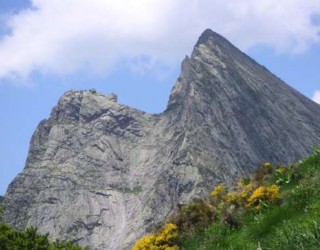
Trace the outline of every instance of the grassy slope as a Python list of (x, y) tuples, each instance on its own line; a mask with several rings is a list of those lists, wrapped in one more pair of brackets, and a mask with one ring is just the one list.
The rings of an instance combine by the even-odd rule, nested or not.
[(281, 182), (280, 193), (280, 204), (265, 208), (258, 212), (248, 210), (241, 214), (242, 225), (238, 228), (234, 229), (220, 222), (214, 222), (204, 231), (197, 234), (189, 235), (182, 242), (182, 249), (188, 250), (203, 249), (233, 249), (237, 250), (264, 249), (280, 250), (288, 249), (292, 250), (297, 249), (305, 249), (307, 250), (320, 249), (320, 151), (316, 149), (311, 156), (301, 162), (287, 167), (287, 173), (280, 177), (275, 173), (270, 175), (263, 183), (269, 185)]

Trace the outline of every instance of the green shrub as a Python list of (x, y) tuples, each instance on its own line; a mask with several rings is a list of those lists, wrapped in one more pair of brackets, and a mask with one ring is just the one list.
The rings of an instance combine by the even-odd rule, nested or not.
[(36, 228), (31, 227), (23, 231), (18, 231), (13, 229), (7, 225), (1, 222), (0, 227), (0, 249), (3, 250), (84, 250), (89, 248), (83, 248), (76, 244), (69, 242), (60, 242), (56, 241), (52, 243), (49, 241), (48, 234), (42, 235), (38, 233)]
[(214, 221), (216, 213), (215, 212), (215, 208), (210, 204), (209, 200), (202, 199), (198, 199), (187, 205), (183, 205), (179, 207), (177, 216), (174, 218), (172, 218), (173, 223), (175, 223), (178, 227), (180, 232), (188, 235), (194, 233), (198, 233), (203, 230), (204, 230)]

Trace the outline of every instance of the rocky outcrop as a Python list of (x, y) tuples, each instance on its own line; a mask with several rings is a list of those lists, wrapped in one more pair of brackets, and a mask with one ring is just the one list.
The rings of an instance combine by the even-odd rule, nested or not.
[(167, 108), (162, 114), (153, 115), (119, 104), (113, 96), (105, 96), (93, 91), (71, 91), (64, 94), (48, 119), (41, 122), (33, 135), (25, 168), (10, 185), (6, 194), (4, 217), (7, 222), (19, 229), (36, 225), (42, 233), (48, 232), (52, 238), (69, 239), (96, 249), (129, 249), (133, 241), (165, 219), (178, 203), (184, 203), (207, 192), (215, 184), (222, 181), (230, 183), (237, 177), (248, 174), (254, 167), (266, 161), (281, 163), (293, 162), (307, 155), (311, 146), (320, 144), (320, 106), (303, 96), (239, 50), (222, 37), (207, 29), (201, 36), (190, 57), (184, 59), (180, 76), (173, 88)]

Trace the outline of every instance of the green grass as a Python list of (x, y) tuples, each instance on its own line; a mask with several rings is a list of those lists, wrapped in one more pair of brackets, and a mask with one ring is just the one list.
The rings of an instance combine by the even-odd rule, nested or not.
[[(241, 214), (242, 218), (242, 222), (241, 226), (235, 229), (218, 221), (215, 222), (201, 232), (196, 234), (182, 236), (181, 248), (185, 250), (207, 249), (250, 250), (255, 250), (260, 248), (264, 250), (296, 250), (313, 250), (320, 249), (320, 151), (315, 149), (313, 154), (302, 162), (287, 167), (288, 170), (286, 176), (282, 176), (286, 181), (281, 180), (280, 196), (280, 200), (279, 204), (265, 208), (258, 213), (251, 210), (245, 211)], [(278, 174), (272, 174), (268, 179), (264, 180), (264, 184), (274, 184), (281, 179)]]

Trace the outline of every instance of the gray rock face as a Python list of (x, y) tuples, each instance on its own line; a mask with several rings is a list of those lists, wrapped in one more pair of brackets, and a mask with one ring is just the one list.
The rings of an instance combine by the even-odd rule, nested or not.
[[(0, 197), (0, 210), (3, 205), (5, 200), (5, 197), (1, 196)], [(1, 215), (0, 214), (0, 216), (1, 216)]]
[(69, 239), (96, 249), (128, 249), (137, 238), (165, 219), (178, 203), (185, 203), (198, 196), (204, 195), (218, 182), (230, 183), (237, 177), (248, 174), (254, 167), (267, 161), (282, 163), (293, 162), (307, 155), (311, 146), (320, 144), (320, 106), (298, 93), (216, 33), (206, 30), (199, 39), (190, 58), (186, 57), (182, 64), (181, 74), (172, 92), (167, 109), (161, 114), (151, 115), (117, 103), (113, 95), (105, 96), (92, 91), (71, 91), (64, 94), (48, 119), (41, 122), (33, 135), (25, 168), (10, 185), (6, 194), (4, 215), (7, 222), (19, 229), (36, 225), (42, 233), (48, 232), (52, 238)]

